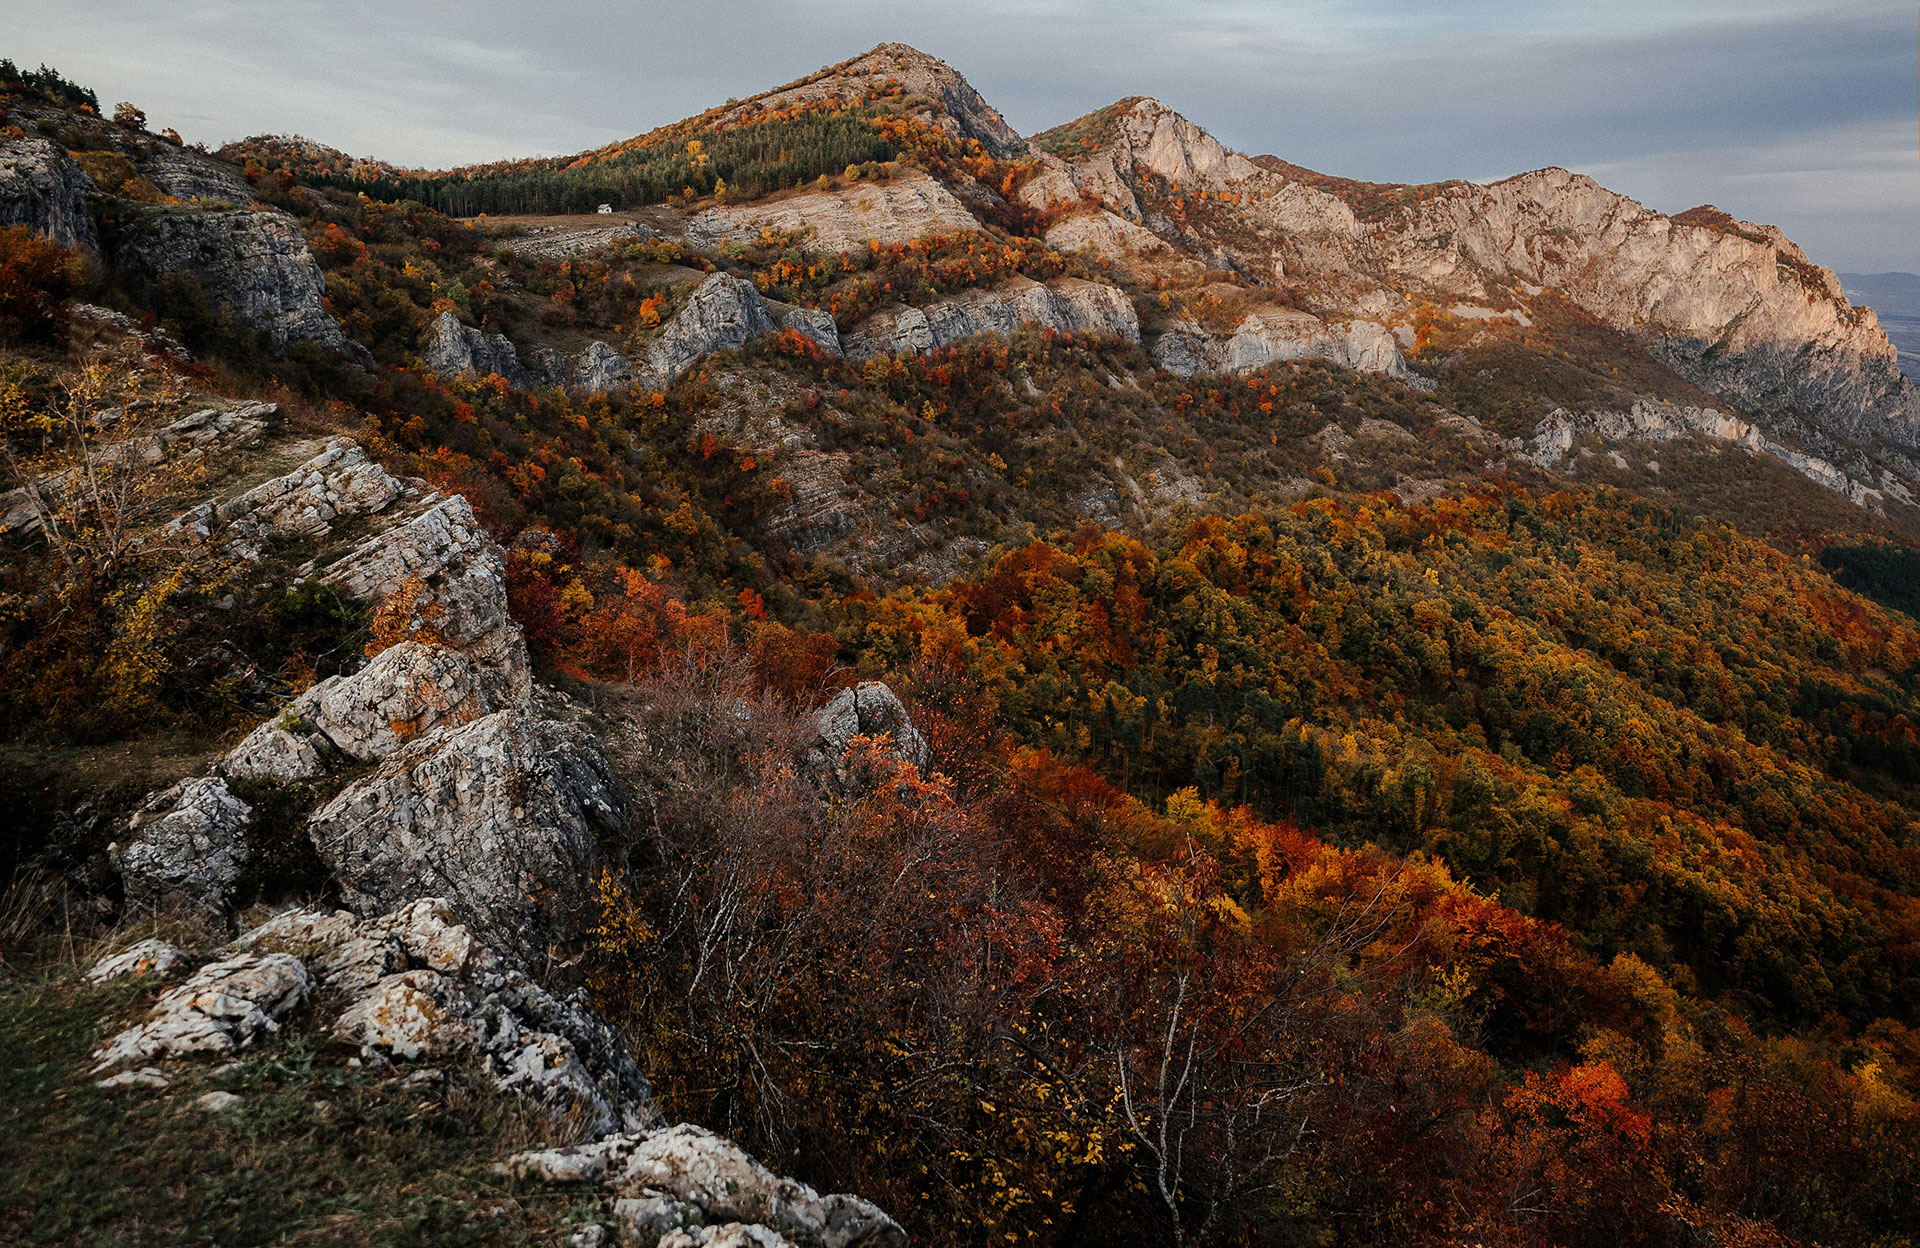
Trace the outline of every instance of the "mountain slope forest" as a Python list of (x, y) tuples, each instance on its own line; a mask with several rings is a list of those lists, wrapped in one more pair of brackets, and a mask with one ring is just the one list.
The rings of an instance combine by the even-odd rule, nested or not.
[[(0, 1080), (0, 1239), (24, 1243), (577, 1243), (1875, 1246), (1920, 1244), (1920, 400), (1874, 315), (1781, 233), (1707, 206), (1668, 219), (1559, 169), (1488, 184), (1372, 185), (1232, 152), (1158, 101), (1134, 97), (1027, 141), (944, 62), (888, 44), (781, 88), (580, 156), (414, 171), (283, 135), (201, 150), (50, 70), (0, 70), (0, 792), (0, 1027), (14, 1068)], [(569, 1055), (641, 1078), (624, 1127), (583, 1080), (553, 1115), (471, 1048), (493, 1023), (417, 1045), (282, 1013), (219, 1055), (143, 1048), (158, 1083), (99, 1086), (98, 1045), (167, 1000), (163, 981), (85, 980), (94, 959), (149, 937), (227, 959), (289, 906), (402, 917), (440, 897), (526, 1001), (572, 1002)], [(621, 1163), (493, 1162), (542, 1144), (629, 1148), (668, 1121), (715, 1132), (809, 1187), (753, 1210), (614, 1187)], [(467, 973), (411, 949), (370, 976), (431, 995)], [(363, 989), (313, 935), (286, 947), (313, 967), (312, 1003)], [(448, 814), (481, 792), (509, 794), (469, 825)]]

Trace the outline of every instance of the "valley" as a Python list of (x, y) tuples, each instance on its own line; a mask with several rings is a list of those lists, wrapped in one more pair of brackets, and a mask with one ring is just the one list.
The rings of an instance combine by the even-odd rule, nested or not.
[(1778, 230), (1706, 205), (1668, 217), (1560, 167), (1489, 182), (1365, 183), (1234, 150), (1159, 100), (1137, 95), (1025, 138), (950, 64), (893, 42), (784, 85), (581, 154), (424, 171), (281, 134), (199, 149), (52, 71), (0, 71), (0, 787), (0, 1033), (18, 1059), (1, 1084), (0, 1238), (26, 1243), (436, 1243), (893, 1248), (906, 1244), (1912, 1245), (1920, 1156), (1920, 313), (1894, 275), (1836, 276)]

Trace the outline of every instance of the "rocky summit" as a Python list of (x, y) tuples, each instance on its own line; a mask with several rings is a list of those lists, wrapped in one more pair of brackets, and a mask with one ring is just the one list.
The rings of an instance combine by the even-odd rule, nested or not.
[(1920, 591), (1920, 400), (1877, 316), (1784, 232), (1708, 205), (1669, 216), (1558, 167), (1489, 182), (1367, 183), (1230, 147), (1159, 99), (1137, 95), (1025, 138), (949, 63), (892, 42), (782, 85), (591, 151), (427, 171), (281, 134), (206, 149), (50, 69), (0, 64), (0, 1221), (4, 1243), (639, 1245), (643, 1248), (897, 1248), (924, 1245), (1911, 1246), (1920, 1173)]

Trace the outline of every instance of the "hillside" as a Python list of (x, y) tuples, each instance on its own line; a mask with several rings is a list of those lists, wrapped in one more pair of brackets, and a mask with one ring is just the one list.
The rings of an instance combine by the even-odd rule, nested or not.
[(1365, 184), (1234, 151), (1145, 95), (1023, 140), (950, 65), (887, 44), (798, 81), (576, 158), (412, 171), (287, 135), (196, 151), (50, 71), (0, 78), (0, 825), (0, 1033), (22, 1058), (4, 1081), (0, 1237), (29, 1242), (446, 1242), (898, 1248), (902, 1244), (1910, 1245), (1920, 1241), (1920, 737), (1920, 404), (1878, 316), (1781, 233), (1708, 205), (1668, 218), (1559, 168), (1483, 184)]

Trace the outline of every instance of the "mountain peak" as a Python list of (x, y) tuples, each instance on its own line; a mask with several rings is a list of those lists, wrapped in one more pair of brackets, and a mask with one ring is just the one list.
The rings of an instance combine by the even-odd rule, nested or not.
[(884, 83), (897, 82), (926, 106), (923, 119), (960, 138), (977, 140), (991, 155), (1005, 160), (1025, 153), (1026, 142), (960, 73), (941, 59), (905, 43), (883, 43), (861, 55), (823, 69), (798, 81), (749, 101), (767, 107), (826, 97), (855, 98)]
[(1134, 95), (1035, 137), (1034, 145), (1044, 152), (1072, 162), (1094, 158), (1103, 152), (1111, 153), (1119, 169), (1137, 164), (1169, 181), (1196, 187), (1222, 187), (1256, 175), (1259, 169), (1243, 155), (1229, 150), (1209, 133), (1158, 99)]

